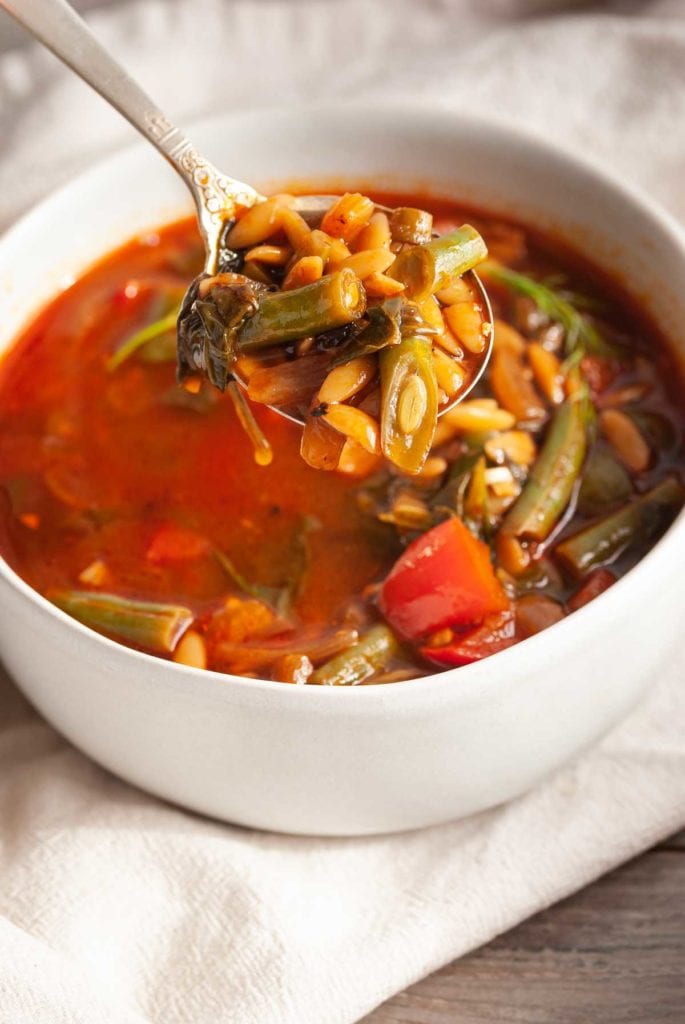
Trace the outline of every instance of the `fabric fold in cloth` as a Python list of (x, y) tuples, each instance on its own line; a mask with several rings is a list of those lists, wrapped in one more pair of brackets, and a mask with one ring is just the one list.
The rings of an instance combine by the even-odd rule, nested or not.
[[(205, 820), (139, 793), (95, 766), (43, 723), (5, 677), (0, 688), (0, 1024), (353, 1024), (389, 995), (568, 894), (677, 829), (685, 820), (685, 655), (654, 680), (647, 701), (604, 741), (526, 796), (474, 818), (410, 834), (349, 840), (311, 839), (264, 834)], [(671, 2), (641, 5), (644, 17), (614, 14), (542, 17), (554, 4), (517, 2), (338, 0), (143, 1), (98, 11), (91, 19), (98, 34), (182, 124), (230, 104), (298, 103), (317, 96), (421, 95), (436, 104), (520, 124), (568, 147), (599, 157), (685, 218), (682, 147), (673, 126), (685, 123), (685, 23)], [(133, 139), (125, 123), (43, 51), (33, 48), (0, 58), (0, 224), (7, 225), (21, 210), (100, 156)]]

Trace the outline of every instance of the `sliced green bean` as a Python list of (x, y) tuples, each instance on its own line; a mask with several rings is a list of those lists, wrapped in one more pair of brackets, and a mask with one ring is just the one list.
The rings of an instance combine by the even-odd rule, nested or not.
[(430, 451), (437, 423), (438, 395), (431, 341), (425, 337), (409, 336), (393, 347), (383, 349), (379, 355), (381, 383), (381, 445), (384, 456), (404, 471), (414, 474), (420, 471)]
[(69, 590), (49, 592), (48, 599), (64, 611), (87, 626), (110, 635), (116, 639), (131, 643), (157, 653), (171, 653), (181, 636), (193, 621), (193, 613), (184, 606), (129, 599), (114, 594)]
[(387, 626), (380, 624), (373, 627), (359, 639), (356, 644), (334, 657), (317, 669), (310, 678), (309, 683), (335, 686), (346, 685), (356, 685), (371, 677), (374, 673), (387, 667), (391, 659), (401, 652), (401, 648), (393, 633)]
[(614, 560), (636, 542), (648, 542), (673, 519), (685, 501), (685, 487), (674, 477), (668, 477), (653, 488), (612, 514), (585, 528), (556, 546), (555, 553), (565, 567), (579, 577)]
[(408, 297), (419, 300), (447, 286), (455, 278), (472, 269), (487, 257), (487, 247), (482, 237), (471, 225), (464, 225), (458, 229), (424, 244), (410, 247), (399, 254), (389, 273), (404, 284)]
[(424, 210), (410, 207), (396, 207), (389, 216), (389, 221), (392, 240), (396, 242), (416, 244), (421, 244), (427, 242), (431, 239), (433, 226), (433, 215)]
[(557, 407), (547, 432), (543, 446), (522, 493), (507, 514), (500, 530), (502, 534), (540, 542), (547, 538), (565, 510), (582, 467), (587, 447), (587, 433), (590, 405), (584, 397), (567, 400)]
[(349, 269), (342, 269), (326, 276), (304, 287), (283, 292), (267, 292), (261, 295), (256, 311), (244, 321), (238, 331), (238, 348), (244, 352), (257, 351), (268, 346), (293, 342), (307, 336), (317, 335), (355, 321), (363, 315), (366, 307), (365, 293), (359, 278)]

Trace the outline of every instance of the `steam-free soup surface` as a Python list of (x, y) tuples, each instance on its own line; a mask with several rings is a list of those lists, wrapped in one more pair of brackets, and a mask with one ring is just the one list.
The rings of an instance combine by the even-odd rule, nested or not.
[[(516, 331), (508, 364), (526, 385), (506, 384), (501, 358), (470, 406), (474, 417), (441, 421), (426, 473), (412, 479), (352, 450), (341, 472), (317, 472), (300, 458), (300, 429), (261, 406), (254, 411), (275, 452), (271, 465), (259, 466), (229, 398), (205, 384), (196, 394), (176, 384), (173, 331), (159, 333), (116, 366), (111, 359), (137, 330), (172, 314), (202, 259), (194, 224), (186, 221), (133, 241), (94, 267), (39, 315), (0, 363), (0, 553), (30, 585), (91, 626), (135, 647), (191, 664), (292, 682), (354, 683), (393, 680), (479, 659), (552, 624), (608, 587), (660, 536), (682, 503), (682, 420), (673, 367), (656, 333), (621, 293), (585, 264), (523, 229), (420, 197), (400, 197), (403, 204), (432, 206), (438, 231), (470, 218), (480, 228), (499, 267), (512, 268), (537, 283), (546, 282), (599, 332), (610, 348), (568, 356), (564, 326), (502, 274), (486, 279), (501, 327), (502, 356), (507, 324)], [(517, 529), (510, 510), (520, 501), (555, 422), (579, 388), (586, 389), (587, 410), (580, 426), (584, 440), (571, 490), (544, 538)], [(478, 594), (477, 609), (456, 612), (454, 602), (423, 619), (413, 588), (441, 593), (446, 566)], [(629, 539), (597, 554), (587, 528), (595, 524), (611, 536), (610, 516), (622, 514), (632, 525)], [(436, 543), (443, 553), (425, 580), (418, 580), (414, 564)], [(527, 412), (516, 405), (524, 392), (538, 407)]]

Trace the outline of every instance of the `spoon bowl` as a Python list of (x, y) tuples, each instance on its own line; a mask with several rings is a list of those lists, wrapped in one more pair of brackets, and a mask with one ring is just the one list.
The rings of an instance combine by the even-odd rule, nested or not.
[[(466, 385), (448, 402), (439, 407), (438, 414), (439, 418), (464, 400), (470, 394), (482, 377), (487, 367), (492, 354), (494, 342), (494, 320), (490, 300), (486, 289), (475, 271), (471, 270), (464, 274), (464, 278), (472, 287), (484, 312), (484, 323), (489, 325), (489, 329), (483, 334), (486, 340), (477, 370)], [(318, 226), (323, 216), (338, 197), (332, 194), (306, 194), (295, 197), (291, 208), (297, 212), (312, 226)], [(305, 422), (304, 417), (297, 410), (267, 404), (268, 408), (294, 423), (302, 426)], [(243, 390), (247, 391), (247, 383), (241, 376), (237, 369), (233, 367), (232, 375)], [(389, 214), (393, 212), (392, 208), (376, 202), (375, 211)], [(434, 231), (433, 237), (439, 237)]]

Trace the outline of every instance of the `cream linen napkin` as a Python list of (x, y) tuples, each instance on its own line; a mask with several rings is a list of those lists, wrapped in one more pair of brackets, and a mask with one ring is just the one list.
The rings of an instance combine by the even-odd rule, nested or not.
[[(117, 781), (70, 747), (33, 713), (7, 679), (0, 683), (0, 1023), (16, 1024), (351, 1024), (394, 992), (563, 897), (685, 823), (685, 658), (681, 656), (654, 682), (647, 702), (601, 744), (525, 797), (472, 819), (411, 834), (356, 840), (305, 839), (261, 834), (206, 821), (161, 803)], [(600, 156), (684, 216), (682, 127), (685, 123), (685, 22), (666, 16), (683, 11), (678, 2), (647, 5), (649, 18), (608, 16), (513, 20), (531, 6), (513, 2), (326, 0), (208, 2), (151, 0), (92, 17), (99, 34), (134, 69), (166, 108), (184, 120), (216, 108), (215, 95), (260, 104), (329, 93), (348, 95), (390, 88), (431, 95), (438, 102), (525, 124), (568, 146)], [(6, 222), (41, 193), (132, 136), (122, 123), (43, 52), (9, 53), (0, 62), (0, 222)]]

